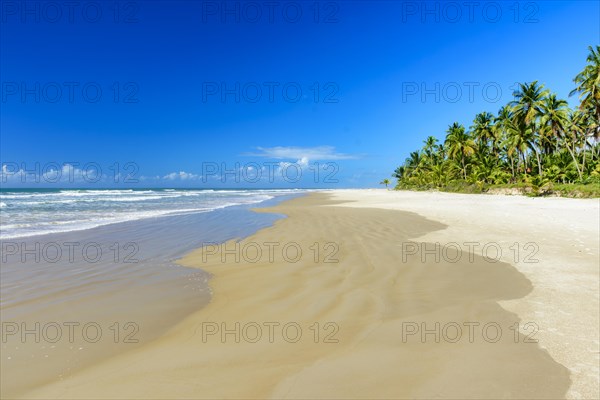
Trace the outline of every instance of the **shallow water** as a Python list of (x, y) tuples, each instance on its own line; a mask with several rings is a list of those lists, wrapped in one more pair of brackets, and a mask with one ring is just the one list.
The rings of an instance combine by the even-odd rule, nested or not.
[(250, 208), (271, 205), (299, 194), (281, 192), (262, 202), (219, 208), (206, 212), (155, 217), (105, 225), (89, 229), (1, 240), (0, 305), (2, 328), (2, 396), (16, 396), (30, 387), (57, 379), (67, 379), (70, 373), (105, 358), (155, 339), (180, 320), (210, 301), (209, 275), (201, 270), (184, 268), (173, 262), (187, 252), (204, 244), (245, 237), (269, 225), (282, 216), (251, 212)]

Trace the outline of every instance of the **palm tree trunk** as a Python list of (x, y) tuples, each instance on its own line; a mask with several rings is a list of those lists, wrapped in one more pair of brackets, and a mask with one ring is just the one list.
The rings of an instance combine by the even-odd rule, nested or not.
[[(585, 138), (584, 136), (584, 138), (581, 150), (582, 150), (582, 155), (583, 159), (582, 164), (582, 172), (585, 171), (586, 157), (586, 151), (585, 146), (587, 142)], [(580, 178), (581, 180), (581, 177)]]
[(527, 162), (525, 154), (525, 152), (520, 151), (522, 157), (523, 163), (523, 171), (526, 176), (527, 174)]
[(568, 144), (565, 146), (571, 155), (572, 157), (577, 170), (580, 181), (582, 178), (582, 173), (580, 169), (576, 158), (574, 152), (570, 147)]
[(543, 176), (543, 174), (541, 162), (540, 155), (538, 151), (534, 145), (534, 152), (536, 156), (538, 165), (538, 172), (540, 176)]
[(512, 156), (509, 156), (510, 161), (511, 165), (511, 170), (513, 180), (515, 178), (514, 161)]

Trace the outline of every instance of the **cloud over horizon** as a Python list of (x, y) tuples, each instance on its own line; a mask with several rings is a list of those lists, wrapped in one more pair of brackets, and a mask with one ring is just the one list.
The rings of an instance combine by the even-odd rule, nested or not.
[(310, 160), (339, 160), (358, 159), (360, 156), (336, 152), (335, 147), (331, 146), (301, 147), (291, 146), (277, 146), (273, 147), (255, 147), (259, 152), (245, 154), (245, 155), (277, 159), (291, 159), (298, 160), (299, 163), (306, 163)]

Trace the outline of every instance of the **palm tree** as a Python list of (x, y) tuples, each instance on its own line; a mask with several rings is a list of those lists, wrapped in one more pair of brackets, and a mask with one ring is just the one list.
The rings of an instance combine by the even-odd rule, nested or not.
[(449, 126), (445, 142), (445, 146), (447, 149), (449, 157), (456, 160), (459, 159), (462, 167), (462, 172), (465, 179), (467, 178), (466, 165), (466, 159), (475, 153), (475, 144), (473, 140), (465, 130), (464, 126), (456, 122)]
[(538, 84), (538, 81), (533, 81), (535, 82), (519, 84), (519, 89), (513, 93), (515, 100), (511, 104), (513, 107), (513, 111), (516, 116), (524, 119), (525, 123), (530, 124), (535, 122), (536, 118), (543, 113), (543, 104), (544, 98), (548, 95), (548, 91), (544, 89), (544, 85)]
[[(563, 133), (564, 129), (570, 110), (566, 101), (561, 99), (558, 99), (555, 94), (550, 94), (545, 100), (543, 106), (543, 113), (540, 120), (541, 124), (541, 136), (544, 142), (543, 145), (550, 145), (554, 144), (554, 150), (558, 152), (558, 146), (559, 140)], [(549, 153), (549, 149), (545, 148), (545, 152)]]
[[(513, 159), (514, 148), (511, 152), (507, 146), (509, 135), (509, 127), (513, 118), (512, 114), (512, 110), (510, 106), (503, 106), (498, 112), (498, 114), (495, 119), (494, 130), (495, 128), (495, 136), (500, 145), (509, 161), (511, 166), (511, 170), (512, 178), (515, 179), (514, 157)], [(519, 161), (517, 157), (517, 165)]]
[(590, 139), (587, 141), (587, 145), (590, 149), (591, 154), (592, 158), (594, 158), (599, 147), (600, 137), (600, 119), (596, 118), (594, 114), (589, 112), (584, 114), (581, 128), (582, 126), (585, 136)]
[(433, 136), (428, 136), (426, 140), (424, 141), (423, 152), (425, 156), (429, 159), (433, 159), (436, 151), (438, 139)]
[(421, 165), (422, 161), (422, 158), (420, 152), (416, 151), (410, 153), (409, 158), (407, 158), (406, 162), (407, 168), (411, 173), (418, 170)]
[(440, 163), (433, 166), (432, 165), (431, 172), (431, 177), (434, 185), (438, 187), (439, 187), (446, 183), (448, 176), (446, 173), (445, 167), (446, 163)]
[(399, 183), (405, 177), (406, 169), (405, 165), (401, 165), (395, 170), (392, 176), (397, 179), (398, 179)]
[(544, 89), (544, 85), (540, 85), (537, 81), (530, 83), (519, 84), (519, 88), (514, 94), (515, 100), (511, 102), (513, 109), (514, 118), (518, 119), (518, 122), (523, 122), (531, 132), (531, 140), (528, 141), (528, 146), (534, 153), (536, 157), (538, 165), (538, 173), (543, 176), (540, 153), (538, 149), (539, 142), (538, 137), (538, 127), (537, 120), (543, 113), (543, 106), (545, 99), (549, 92)]
[(384, 184), (386, 186), (386, 190), (389, 184), (390, 184), (390, 180), (386, 178), (387, 179), (382, 180), (380, 183), (380, 184)]
[(519, 166), (519, 155), (523, 163), (523, 172), (527, 174), (527, 163), (526, 152), (529, 147), (530, 149), (533, 138), (532, 129), (522, 120), (514, 118), (509, 121), (506, 127), (508, 136), (506, 140), (507, 152), (510, 158), (516, 151), (517, 159), (517, 166)]
[(410, 153), (410, 157), (406, 158), (404, 164), (397, 168), (394, 172), (393, 176), (400, 182), (407, 178), (411, 177), (413, 174), (417, 173), (422, 162), (421, 154), (417, 151), (415, 151)]
[(583, 175), (576, 156), (577, 147), (582, 145), (582, 142), (585, 143), (585, 114), (579, 110), (569, 112), (566, 122), (565, 120), (565, 125), (564, 146), (572, 157), (575, 166), (580, 180), (582, 179)]
[(496, 158), (488, 153), (484, 152), (477, 152), (476, 155), (474, 165), (474, 173), (476, 181), (482, 181), (486, 183), (491, 183), (491, 179), (495, 168), (496, 162)]
[(596, 120), (600, 120), (600, 46), (596, 44), (595, 49), (592, 45), (588, 47), (589, 53), (586, 60), (588, 64), (585, 67), (574, 79), (574, 81), (578, 86), (570, 93), (571, 96), (578, 93), (581, 100), (580, 109), (585, 110), (595, 115)]
[(492, 147), (495, 147), (495, 143), (496, 138), (494, 126), (494, 117), (491, 113), (487, 112), (482, 112), (477, 114), (473, 122), (474, 123), (471, 129), (473, 133), (474, 138), (479, 142), (483, 143), (487, 146), (488, 142), (492, 141)]

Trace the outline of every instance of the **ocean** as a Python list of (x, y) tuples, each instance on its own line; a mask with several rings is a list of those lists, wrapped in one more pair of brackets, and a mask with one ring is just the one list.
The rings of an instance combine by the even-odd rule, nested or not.
[(55, 233), (83, 230), (114, 223), (166, 216), (172, 216), (210, 212), (215, 210), (238, 205), (254, 204), (299, 191), (295, 190), (193, 190), (171, 189), (78, 190), (36, 189), (1, 189), (0, 194), (0, 239), (9, 239)]

